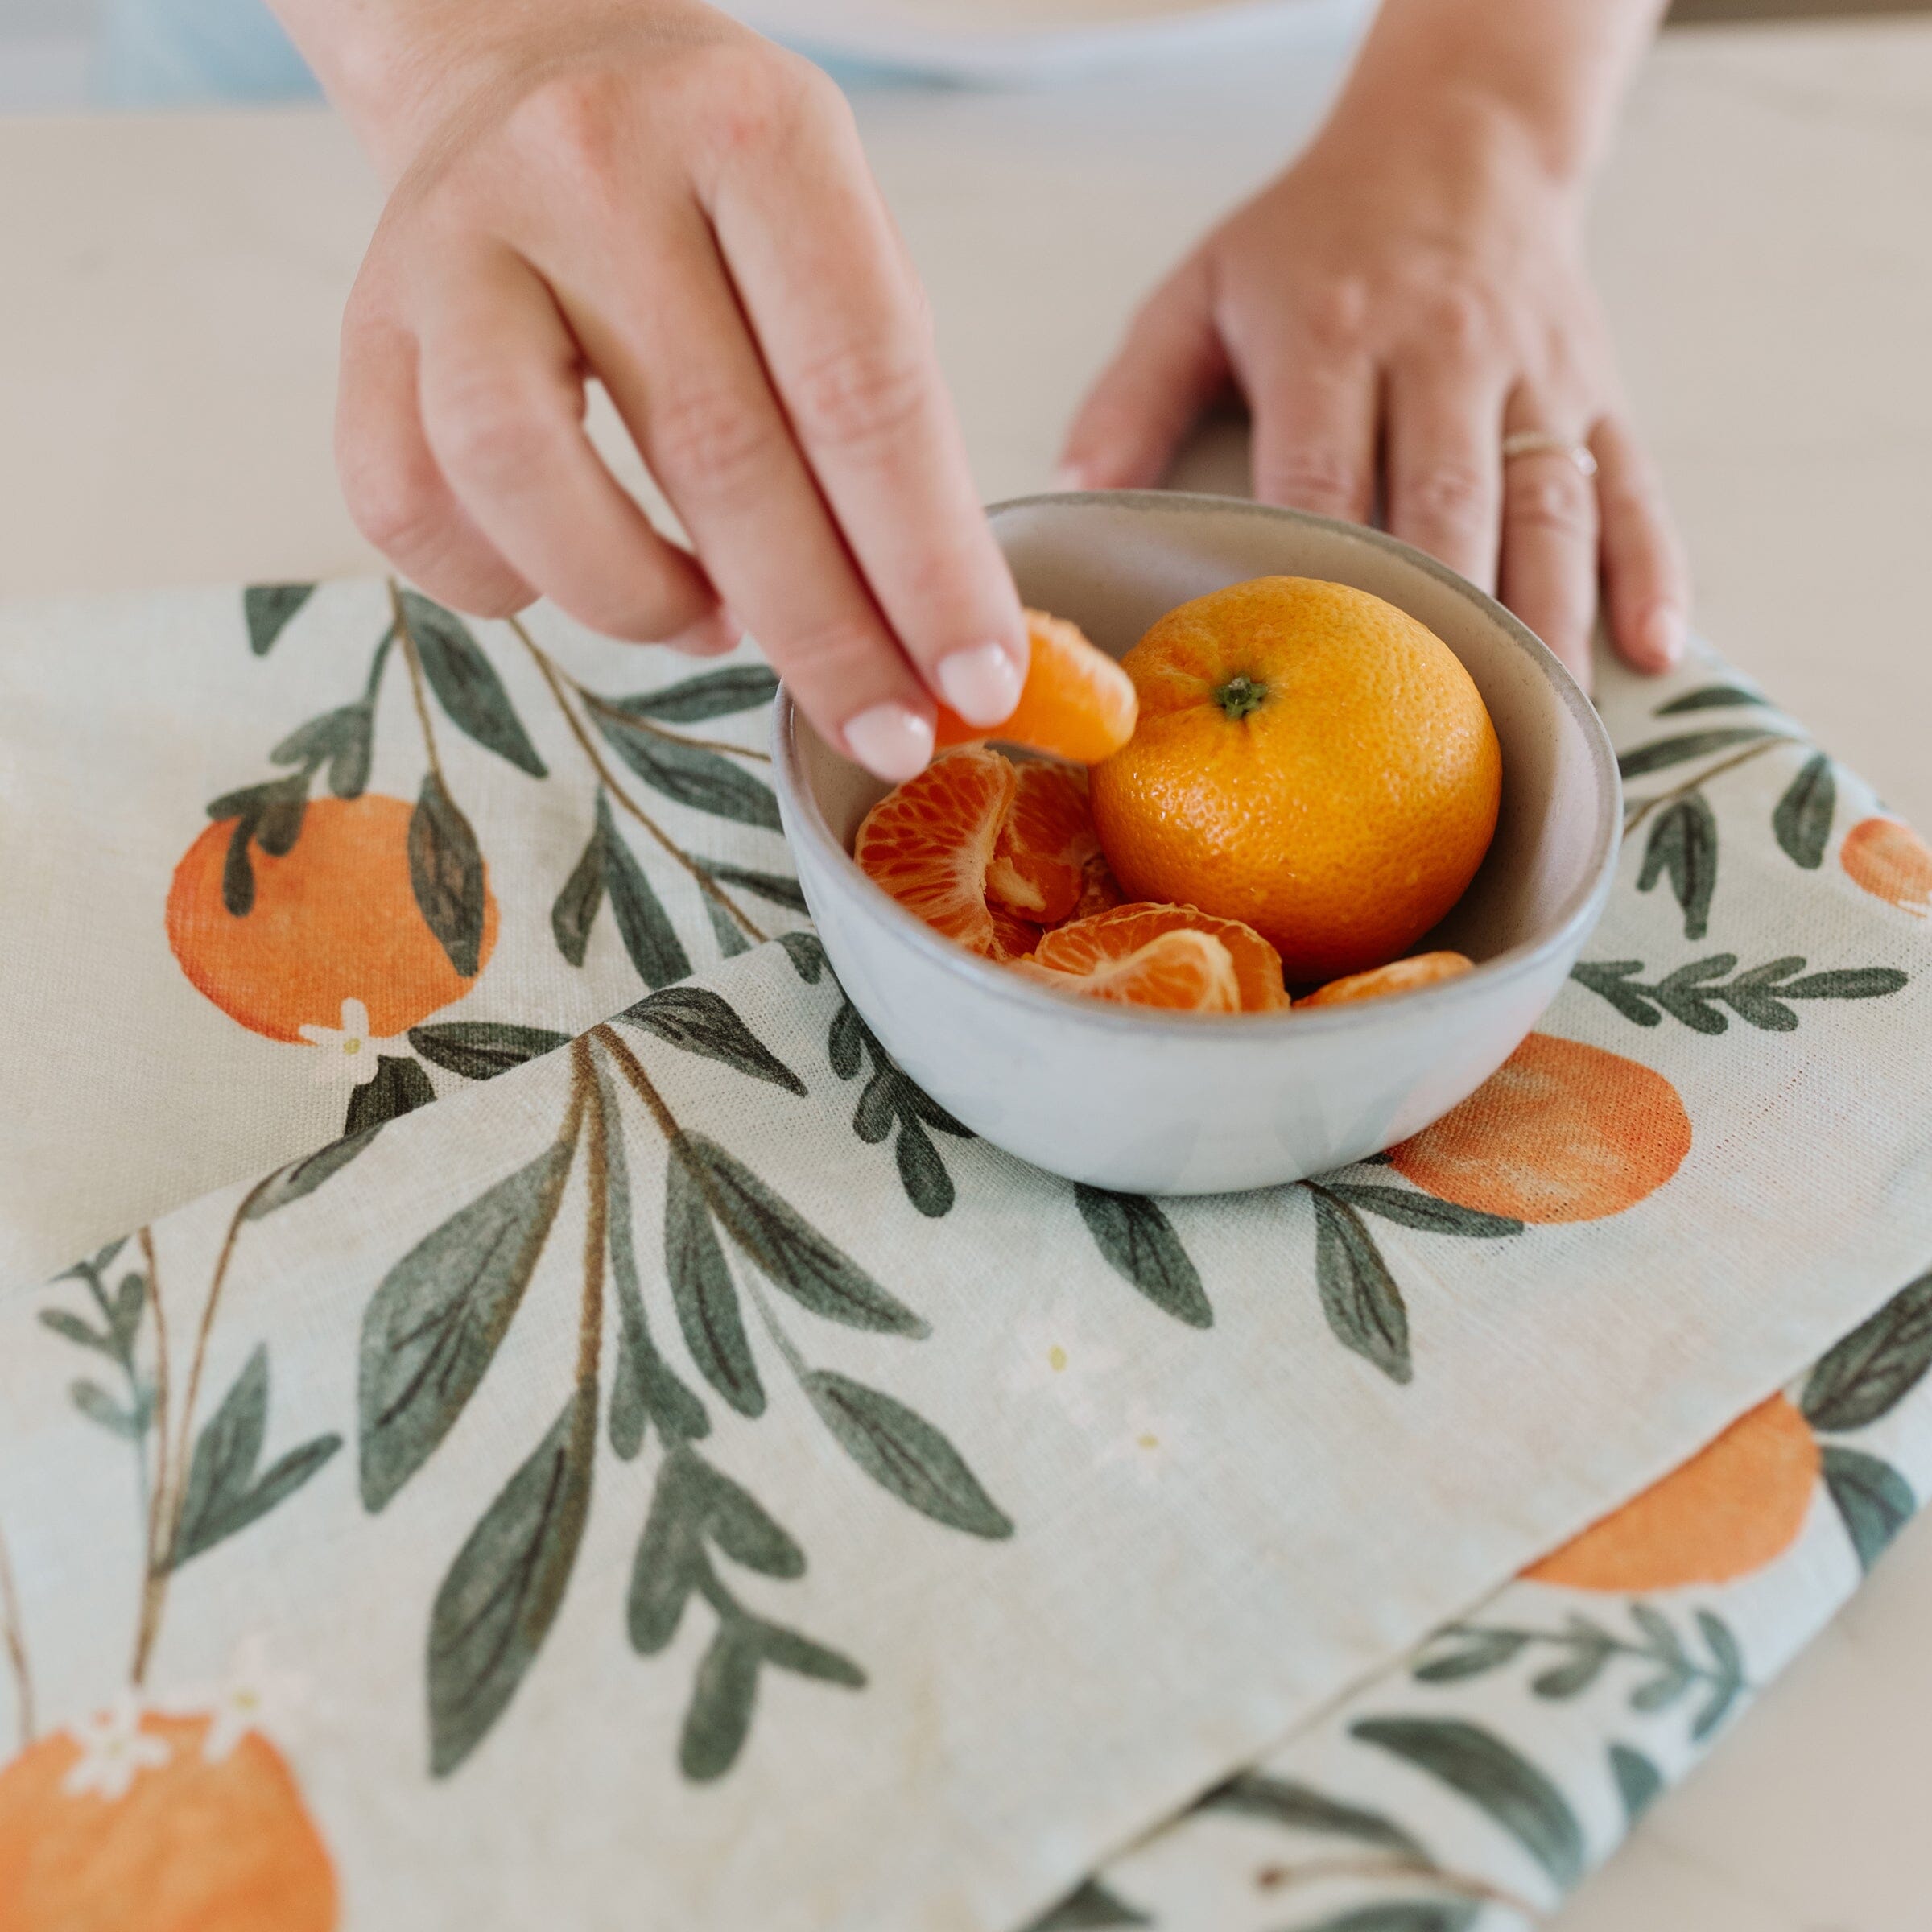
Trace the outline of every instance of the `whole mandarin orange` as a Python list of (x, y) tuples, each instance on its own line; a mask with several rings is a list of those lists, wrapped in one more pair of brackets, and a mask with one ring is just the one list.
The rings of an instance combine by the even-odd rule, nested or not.
[(1501, 792), (1501, 748), (1481, 697), (1459, 659), (1424, 625), (1373, 595), (1330, 582), (1275, 576), (1234, 585), (1184, 604), (1156, 622), (1123, 661), (1139, 696), (1139, 720), (1129, 745), (1091, 773), (1092, 816), (1113, 869), (1130, 898), (1190, 904), (1253, 927), (1277, 947), (1291, 981), (1326, 980), (1377, 966), (1408, 950), (1459, 899), (1488, 849), (1496, 824)]

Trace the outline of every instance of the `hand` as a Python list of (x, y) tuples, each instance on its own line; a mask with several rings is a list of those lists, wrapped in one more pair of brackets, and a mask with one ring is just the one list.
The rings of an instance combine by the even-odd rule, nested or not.
[[(935, 691), (975, 724), (1004, 719), (1017, 700), (1027, 646), (1016, 592), (978, 503), (935, 357), (923, 295), (866, 165), (844, 98), (817, 70), (691, 0), (584, 0), (532, 10), (517, 0), (473, 0), (455, 38), (427, 27), (453, 16), (429, 9), (416, 44), (336, 63), (357, 77), (336, 90), (399, 175), (346, 310), (337, 432), (339, 464), (350, 510), (367, 535), (430, 592), (469, 613), (503, 615), (543, 594), (598, 631), (702, 653), (729, 649), (749, 626), (819, 729), (885, 778), (907, 778), (931, 756)], [(583, 430), (585, 382), (601, 379), (691, 541), (689, 552), (658, 535), (601, 462)]]
[[(1686, 568), (1653, 473), (1628, 423), (1605, 328), (1582, 261), (1579, 196), (1492, 123), (1392, 130), (1340, 119), (1307, 155), (1212, 233), (1148, 302), (1079, 415), (1065, 451), (1069, 482), (1100, 489), (1155, 482), (1202, 408), (1234, 380), (1253, 415), (1253, 486), (1261, 499), (1362, 522), (1381, 500), (1389, 529), (1501, 597), (1586, 683), (1600, 572), (1610, 632), (1620, 654), (1637, 669), (1660, 671), (1681, 655), (1688, 596)], [(1501, 455), (1505, 436), (1531, 430), (1589, 448), (1599, 466), (1593, 482), (1564, 454)]]

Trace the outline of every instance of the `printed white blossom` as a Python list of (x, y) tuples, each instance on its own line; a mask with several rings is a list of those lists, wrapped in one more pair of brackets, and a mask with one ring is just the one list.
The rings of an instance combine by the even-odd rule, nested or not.
[(1165, 1474), (1177, 1455), (1185, 1455), (1191, 1433), (1186, 1422), (1171, 1412), (1143, 1410), (1133, 1413), (1125, 1427), (1108, 1433), (1097, 1459), (1100, 1467), (1127, 1465), (1141, 1482), (1152, 1486)]
[(378, 1045), (370, 1037), (369, 1013), (364, 1002), (351, 997), (342, 1001), (338, 1029), (305, 1023), (298, 1028), (303, 1040), (319, 1049), (315, 1074), (318, 1083), (334, 1084), (346, 1076), (355, 1086), (363, 1086), (377, 1076), (379, 1060)]
[(86, 1717), (68, 1728), (81, 1752), (63, 1780), (63, 1790), (72, 1797), (91, 1794), (110, 1802), (122, 1798), (140, 1772), (166, 1765), (172, 1753), (166, 1740), (141, 1730), (142, 1708), (131, 1693), (124, 1692), (116, 1703)]
[(1071, 1304), (1063, 1302), (1051, 1309), (1029, 1314), (1021, 1320), (1015, 1332), (1019, 1352), (1005, 1385), (1013, 1393), (1030, 1394), (1042, 1390), (1052, 1390), (1071, 1414), (1084, 1421), (1093, 1412), (1095, 1384), (1112, 1371), (1120, 1360), (1117, 1352), (1102, 1342), (1083, 1337)]
[(248, 1732), (255, 1731), (279, 1741), (287, 1742), (308, 1700), (305, 1680), (299, 1674), (276, 1668), (268, 1660), (263, 1640), (257, 1634), (242, 1638), (233, 1654), (226, 1676), (218, 1686), (182, 1687), (167, 1699), (164, 1707), (174, 1715), (207, 1717), (210, 1721), (202, 1744), (203, 1757), (211, 1763), (225, 1759)]

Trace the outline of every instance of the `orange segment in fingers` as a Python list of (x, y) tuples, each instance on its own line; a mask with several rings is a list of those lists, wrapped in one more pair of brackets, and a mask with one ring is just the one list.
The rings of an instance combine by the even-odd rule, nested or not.
[(998, 838), (986, 877), (989, 898), (1030, 920), (1043, 924), (1056, 924), (1073, 913), (1084, 889), (1086, 867), (1101, 855), (1087, 803), (1087, 782), (1084, 770), (1063, 764), (1031, 760), (1018, 766), (1015, 796)]
[(984, 956), (994, 951), (997, 929), (985, 897), (986, 869), (1015, 791), (1016, 771), (1005, 758), (981, 746), (948, 750), (876, 805), (861, 824), (853, 849), (856, 861), (871, 879), (930, 927)]
[(1182, 927), (1156, 934), (1145, 943), (1117, 957), (1099, 957), (1085, 972), (1068, 972), (1040, 965), (1037, 958), (1016, 961), (1013, 969), (1040, 983), (1106, 1001), (1205, 1013), (1233, 1013), (1241, 1010), (1241, 991), (1233, 958), (1222, 940), (1203, 931)]
[(1305, 1007), (1356, 1001), (1410, 990), (1461, 976), (1472, 969), (1472, 963), (1465, 955), (1452, 951), (1438, 951), (1399, 960), (1385, 965), (1328, 982), (1301, 1000), (1298, 1005)]
[(1191, 906), (1133, 902), (1083, 919), (1046, 934), (1035, 956), (1041, 967), (1084, 976), (1139, 951), (1164, 935), (1188, 930), (1215, 939), (1228, 955), (1236, 978), (1238, 1009), (1248, 1012), (1285, 1011), (1290, 1005), (1278, 955), (1268, 942), (1243, 923), (1201, 913)]
[(942, 748), (993, 738), (1041, 750), (1082, 765), (1096, 765), (1124, 746), (1134, 731), (1138, 702), (1133, 683), (1117, 662), (1091, 643), (1075, 625), (1029, 609), (1030, 662), (1018, 704), (1009, 718), (993, 728), (972, 725), (943, 704), (938, 708), (935, 743)]

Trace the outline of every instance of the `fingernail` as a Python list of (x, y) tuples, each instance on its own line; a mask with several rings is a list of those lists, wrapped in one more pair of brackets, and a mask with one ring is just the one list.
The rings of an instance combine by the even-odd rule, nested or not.
[(735, 649), (743, 638), (742, 627), (726, 607), (721, 605), (669, 641), (669, 646), (688, 655), (718, 656)]
[(1055, 490), (1063, 492), (1083, 492), (1091, 488), (1088, 472), (1082, 464), (1072, 462), (1062, 463), (1055, 473), (1052, 480), (1052, 486)]
[(933, 724), (898, 702), (886, 702), (870, 707), (847, 721), (842, 733), (849, 754), (879, 778), (896, 784), (917, 775), (930, 761), (935, 747)]
[(1639, 633), (1644, 647), (1665, 669), (1676, 666), (1683, 654), (1685, 628), (1682, 615), (1670, 605), (1657, 605), (1645, 616)]
[(970, 724), (991, 727), (1010, 717), (1019, 701), (1022, 681), (1021, 671), (1007, 650), (994, 641), (954, 652), (939, 661), (935, 674), (941, 694), (948, 705)]

